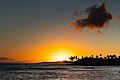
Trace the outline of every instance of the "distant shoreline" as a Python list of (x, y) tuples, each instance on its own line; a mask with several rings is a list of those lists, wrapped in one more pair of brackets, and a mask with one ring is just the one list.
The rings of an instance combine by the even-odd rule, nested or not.
[(94, 55), (89, 56), (91, 57), (86, 56), (84, 58), (83, 55), (81, 59), (79, 58), (77, 57), (79, 56), (72, 56), (68, 58), (71, 60), (72, 65), (79, 65), (83, 66), (81, 65), (86, 66), (120, 66), (120, 56), (112, 55), (108, 55), (104, 57), (103, 58), (101, 53), (99, 56), (97, 54), (95, 58)]

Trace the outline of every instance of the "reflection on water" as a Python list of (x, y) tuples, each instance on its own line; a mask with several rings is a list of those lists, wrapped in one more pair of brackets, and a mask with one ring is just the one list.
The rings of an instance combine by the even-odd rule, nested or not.
[(20, 64), (14, 65), (6, 65), (1, 64), (0, 67), (0, 80), (120, 80), (120, 73), (117, 73), (120, 71), (120, 67), (118, 66), (76, 66), (70, 65), (54, 64), (55, 65), (51, 64), (36, 64), (26, 65), (28, 64), (21, 65), (23, 64), (19, 65)]

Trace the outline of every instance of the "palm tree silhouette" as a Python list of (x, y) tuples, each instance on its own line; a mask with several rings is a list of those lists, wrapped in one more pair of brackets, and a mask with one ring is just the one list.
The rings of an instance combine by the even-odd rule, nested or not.
[(68, 58), (73, 62), (75, 58), (75, 55), (74, 57), (72, 56)]

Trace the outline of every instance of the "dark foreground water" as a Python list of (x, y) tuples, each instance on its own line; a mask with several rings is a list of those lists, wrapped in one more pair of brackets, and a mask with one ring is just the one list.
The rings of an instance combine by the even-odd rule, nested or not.
[(120, 72), (120, 67), (118, 66), (78, 66), (57, 64), (16, 64), (18, 65), (14, 64), (6, 64), (8, 65), (2, 64), (0, 64), (0, 80), (120, 80), (120, 75), (119, 70)]

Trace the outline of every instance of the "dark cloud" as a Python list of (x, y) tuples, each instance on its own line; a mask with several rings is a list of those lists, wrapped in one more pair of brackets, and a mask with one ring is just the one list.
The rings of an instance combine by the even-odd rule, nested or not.
[(4, 57), (0, 57), (0, 60), (3, 61), (13, 60), (15, 59)]
[[(94, 30), (98, 30), (98, 33), (101, 33), (100, 29), (103, 28), (109, 27), (108, 26), (109, 22), (112, 18), (112, 17), (111, 13), (109, 13), (105, 6), (105, 3), (104, 3), (98, 7), (97, 6), (97, 5), (92, 6), (86, 9), (85, 13), (87, 13), (87, 16), (83, 18), (79, 18), (75, 21), (72, 22), (72, 26), (76, 27), (77, 30), (81, 30), (82, 31), (84, 29)], [(75, 12), (76, 15), (78, 12)]]
[(71, 15), (74, 17), (79, 17), (80, 13), (80, 12), (81, 11), (77, 10)]

